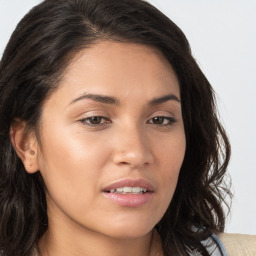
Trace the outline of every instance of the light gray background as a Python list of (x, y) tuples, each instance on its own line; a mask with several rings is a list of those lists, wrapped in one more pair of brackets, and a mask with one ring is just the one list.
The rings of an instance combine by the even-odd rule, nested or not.
[[(191, 45), (192, 51), (201, 68), (213, 86), (218, 96), (218, 102), (221, 117), (229, 135), (232, 146), (232, 158), (229, 168), (229, 172), (232, 178), (234, 195), (232, 211), (226, 227), (226, 232), (256, 234), (256, 133), (256, 49), (256, 0), (176, 0), (148, 0), (173, 20), (185, 33)], [(9, 38), (17, 23), (30, 8), (40, 2), (40, 0), (0, 0), (0, 57)]]

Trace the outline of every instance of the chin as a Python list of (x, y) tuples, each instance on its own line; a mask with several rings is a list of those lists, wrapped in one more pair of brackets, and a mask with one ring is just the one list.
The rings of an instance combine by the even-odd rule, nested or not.
[(120, 223), (116, 222), (114, 223), (112, 222), (111, 226), (108, 230), (108, 236), (118, 239), (134, 239), (142, 237), (146, 235), (154, 229), (155, 223), (154, 224), (150, 223), (146, 223), (142, 221), (134, 220), (135, 221), (127, 220)]

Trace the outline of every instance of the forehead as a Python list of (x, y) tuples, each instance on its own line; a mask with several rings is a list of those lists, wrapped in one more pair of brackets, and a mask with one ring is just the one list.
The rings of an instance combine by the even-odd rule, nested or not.
[(88, 91), (88, 93), (94, 93), (115, 96), (119, 98), (131, 96), (133, 98), (142, 97), (141, 92), (143, 92), (143, 98), (150, 100), (155, 95), (156, 97), (162, 94), (175, 93), (179, 96), (179, 87), (176, 75), (168, 61), (158, 49), (148, 46), (140, 44), (108, 41), (99, 42), (88, 48), (81, 50), (72, 60), (64, 73), (57, 92), (65, 91), (67, 96), (71, 98)]

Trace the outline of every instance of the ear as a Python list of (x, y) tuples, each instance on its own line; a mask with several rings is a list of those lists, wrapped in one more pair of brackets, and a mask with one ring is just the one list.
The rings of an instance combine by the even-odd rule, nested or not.
[(25, 168), (28, 173), (34, 173), (38, 171), (39, 170), (38, 165), (37, 157), (38, 151), (38, 143), (34, 132), (28, 132), (26, 128), (27, 127), (26, 122), (19, 120), (15, 119), (12, 124), (10, 130), (10, 135), (11, 141), (16, 152), (19, 157), (22, 161)]

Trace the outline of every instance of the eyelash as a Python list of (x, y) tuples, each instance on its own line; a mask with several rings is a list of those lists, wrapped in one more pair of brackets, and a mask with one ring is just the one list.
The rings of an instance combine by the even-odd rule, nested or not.
[[(177, 121), (176, 119), (172, 117), (162, 116), (156, 116), (152, 118), (147, 121), (147, 123), (153, 124), (154, 125), (166, 127), (166, 126), (170, 126), (174, 125)], [(158, 119), (159, 121), (159, 119), (163, 121), (162, 123), (152, 123), (149, 121), (156, 120)], [(164, 122), (168, 121), (167, 122), (167, 123)]]
[[(176, 119), (172, 117), (162, 116), (155, 116), (147, 121), (147, 123), (158, 126), (164, 127), (168, 127), (174, 125), (177, 121)], [(89, 117), (79, 120), (82, 124), (95, 127), (98, 126), (103, 126), (108, 124), (112, 122), (111, 121), (105, 117), (101, 116), (93, 116)], [(100, 121), (97, 123), (90, 123), (94, 120), (92, 119), (96, 119), (96, 121)], [(154, 123), (154, 119), (156, 122), (157, 120), (161, 122), (159, 123)], [(103, 123), (101, 122), (104, 120), (105, 120)]]
[[(110, 120), (102, 116), (93, 116), (89, 117), (79, 120), (82, 124), (90, 126), (100, 126), (105, 125), (111, 122)], [(100, 120), (100, 121), (100, 122), (95, 124), (94, 124), (90, 122), (94, 120), (92, 119), (96, 119)], [(103, 120), (106, 120), (102, 123), (101, 121)]]

